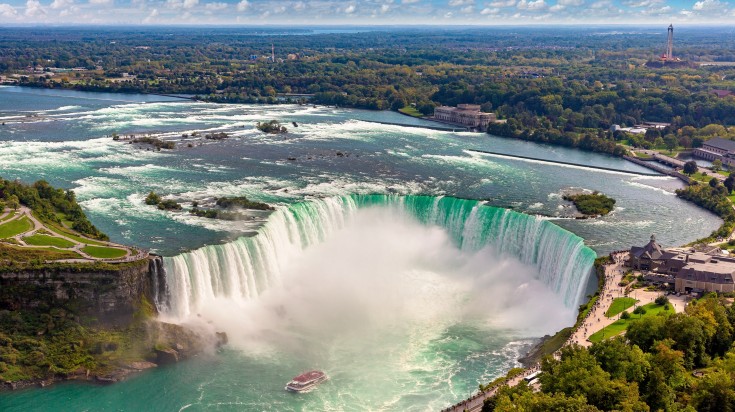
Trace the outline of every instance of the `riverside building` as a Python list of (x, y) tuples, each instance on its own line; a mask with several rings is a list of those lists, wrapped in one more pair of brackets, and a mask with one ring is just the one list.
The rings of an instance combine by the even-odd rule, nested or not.
[(434, 119), (438, 121), (465, 126), (478, 131), (484, 131), (491, 122), (495, 122), (497, 119), (495, 113), (486, 113), (481, 111), (480, 105), (468, 104), (460, 104), (456, 107), (442, 106), (435, 108), (434, 113)]
[(725, 165), (735, 167), (735, 141), (730, 140), (716, 137), (703, 143), (702, 147), (694, 150), (692, 154), (696, 157), (711, 161), (720, 160), (724, 166)]
[(718, 247), (703, 251), (692, 248), (672, 248), (664, 249), (656, 241), (655, 236), (651, 236), (650, 242), (642, 247), (633, 246), (630, 250), (629, 259), (625, 265), (641, 272), (653, 274), (655, 280), (674, 285), (675, 290), (682, 293), (691, 292), (699, 293), (704, 292), (735, 292), (735, 257), (722, 255)]

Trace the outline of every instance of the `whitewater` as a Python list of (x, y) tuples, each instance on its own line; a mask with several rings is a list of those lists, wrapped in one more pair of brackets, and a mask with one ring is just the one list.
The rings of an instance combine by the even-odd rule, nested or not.
[[(116, 95), (7, 87), (0, 88), (0, 118), (14, 119), (0, 129), (0, 177), (32, 182), (41, 178), (56, 186), (74, 190), (89, 218), (115, 242), (140, 246), (164, 256), (167, 284), (158, 286), (157, 304), (165, 319), (209, 331), (227, 331), (232, 344), (221, 353), (209, 354), (105, 388), (70, 384), (0, 396), (0, 410), (91, 410), (220, 410), (338, 411), (349, 410), (437, 410), (467, 396), (478, 387), (518, 365), (517, 361), (539, 337), (570, 325), (585, 290), (593, 255), (629, 247), (655, 234), (664, 245), (679, 245), (706, 235), (721, 223), (716, 217), (671, 195), (682, 183), (667, 177), (642, 178), (467, 153), (478, 150), (634, 171), (641, 167), (602, 155), (479, 134), (457, 133), (374, 123), (383, 122), (419, 125), (424, 121), (394, 113), (292, 105), (222, 105), (138, 95)], [(194, 201), (207, 209), (221, 196), (245, 196), (277, 207), (274, 213), (245, 212), (245, 219), (234, 221), (201, 218), (185, 212), (162, 211), (143, 203), (150, 190), (190, 208)], [(570, 187), (601, 191), (617, 200), (615, 211), (602, 219), (571, 220), (561, 193)], [(282, 390), (286, 380), (312, 367), (326, 370), (333, 379), (305, 397), (295, 397)], [(176, 150), (155, 151), (111, 140), (111, 133), (154, 136), (177, 144)], [(289, 134), (276, 136), (258, 133), (252, 123), (274, 119), (289, 126)], [(191, 133), (227, 132), (232, 138), (214, 143)]]

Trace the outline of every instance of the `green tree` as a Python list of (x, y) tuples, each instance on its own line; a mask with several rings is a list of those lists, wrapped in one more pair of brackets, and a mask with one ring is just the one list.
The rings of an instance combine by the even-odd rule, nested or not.
[(723, 371), (716, 370), (706, 374), (697, 384), (692, 399), (692, 403), (698, 412), (730, 412), (735, 411), (735, 391), (732, 378), (730, 374)]
[(712, 163), (712, 167), (711, 165), (710, 169), (715, 172), (720, 172), (718, 171), (722, 170), (722, 162), (720, 159), (715, 159)]
[(691, 175), (697, 172), (698, 171), (698, 167), (695, 161), (688, 161), (684, 164), (683, 169), (683, 173), (688, 174), (686, 175)]
[(20, 203), (19, 199), (17, 195), (13, 194), (7, 198), (7, 207), (8, 207), (16, 211), (20, 207)]
[(645, 352), (649, 352), (655, 342), (663, 339), (666, 337), (664, 333), (666, 326), (666, 318), (661, 316), (650, 316), (645, 318), (635, 320), (631, 322), (626, 333), (626, 337), (631, 343), (640, 347)]
[(664, 143), (666, 147), (669, 151), (670, 153), (674, 151), (673, 150), (677, 148), (679, 144), (679, 142), (675, 135), (671, 134), (668, 134), (664, 136)]
[(615, 410), (648, 411), (648, 407), (639, 399), (638, 386), (634, 383), (628, 383), (623, 380), (611, 379), (609, 373), (603, 370), (595, 358), (588, 350), (577, 346), (568, 346), (561, 349), (561, 356), (559, 360), (549, 357), (545, 358), (542, 362), (542, 369), (543, 373), (539, 378), (543, 392), (548, 393), (560, 392), (570, 397), (585, 396), (590, 404), (602, 410)]
[(719, 183), (719, 181), (718, 179), (713, 177), (714, 178), (711, 178), (709, 182), (709, 186), (713, 188), (717, 187)]
[(735, 177), (732, 176), (734, 175), (731, 175), (727, 177), (723, 183), (729, 194), (733, 193), (732, 192), (734, 188), (735, 190)]
[(623, 379), (630, 382), (643, 382), (648, 373), (650, 365), (643, 351), (637, 346), (627, 344), (623, 338), (615, 338), (614, 339), (604, 340), (591, 347), (590, 352), (596, 359), (604, 371), (609, 373), (612, 379)]

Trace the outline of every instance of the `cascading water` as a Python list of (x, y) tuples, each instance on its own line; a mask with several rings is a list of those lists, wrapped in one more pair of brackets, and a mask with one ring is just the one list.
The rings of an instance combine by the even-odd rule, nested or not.
[(372, 195), (352, 195), (297, 203), (280, 209), (272, 214), (256, 236), (241, 238), (226, 244), (208, 246), (173, 257), (164, 259), (169, 297), (167, 306), (159, 307), (161, 311), (180, 318), (195, 312), (210, 300), (217, 298), (254, 299), (265, 290), (281, 285), (281, 272), (288, 261), (303, 252), (305, 248), (323, 241), (329, 234), (344, 226), (358, 209), (368, 207), (392, 207), (404, 210), (425, 225), (434, 225), (445, 229), (461, 250), (472, 252), (490, 246), (500, 253), (517, 259), (523, 263), (537, 268), (541, 281), (563, 299), (564, 306), (575, 307), (583, 295), (596, 253), (584, 245), (581, 238), (541, 218), (527, 215), (504, 209), (486, 206), (479, 201), (444, 197)]

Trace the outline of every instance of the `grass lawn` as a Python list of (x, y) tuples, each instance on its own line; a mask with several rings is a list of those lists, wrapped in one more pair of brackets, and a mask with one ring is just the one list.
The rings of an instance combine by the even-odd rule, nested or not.
[(590, 336), (589, 341), (596, 343), (604, 339), (608, 339), (618, 335), (625, 331), (631, 322), (643, 317), (655, 316), (662, 312), (670, 314), (674, 314), (674, 310), (669, 305), (669, 310), (665, 311), (663, 305), (658, 305), (653, 302), (643, 306), (647, 312), (642, 315), (631, 314), (631, 318), (627, 319), (620, 319), (608, 326)]
[[(0, 218), (0, 222), (6, 221), (14, 217), (16, 213), (16, 212), (11, 210), (6, 216), (1, 219)], [(0, 216), (2, 213), (2, 211), (0, 211)]]
[(400, 112), (407, 115), (415, 117), (423, 117), (423, 114), (416, 109), (415, 107), (411, 106), (406, 106), (398, 110)]
[(56, 234), (64, 236), (81, 243), (92, 245), (104, 246), (104, 243), (87, 238), (81, 236), (72, 230), (63, 227), (54, 222), (49, 221), (40, 219), (37, 215), (34, 214), (35, 217), (45, 225), (47, 229), (55, 233)]
[(33, 224), (28, 218), (24, 216), (23, 218), (4, 223), (0, 227), (0, 239), (4, 238), (8, 238), (25, 232), (33, 228)]
[(67, 250), (62, 250), (51, 248), (32, 248), (1, 244), (0, 245), (0, 260), (6, 260), (16, 262), (21, 262), (25, 263), (33, 261), (55, 260), (64, 259), (78, 259), (82, 257), (75, 252)]
[(53, 246), (61, 248), (70, 248), (74, 246), (74, 243), (65, 239), (60, 238), (52, 236), (36, 234), (31, 236), (25, 237), (23, 239), (28, 245), (41, 246)]
[(641, 159), (651, 159), (654, 157), (650, 155), (645, 153), (640, 152), (636, 152), (636, 157), (637, 157)]
[(109, 247), (95, 246), (87, 246), (81, 249), (81, 250), (91, 256), (97, 258), (117, 258), (125, 256), (127, 253), (127, 251), (123, 249)]
[(612, 317), (618, 314), (632, 306), (638, 301), (632, 298), (626, 297), (622, 297), (620, 298), (615, 298), (610, 306), (608, 310), (605, 314), (606, 317)]
[(707, 183), (708, 185), (709, 181), (714, 177), (710, 175), (705, 175), (701, 172), (696, 172), (695, 174), (691, 175), (691, 179), (692, 178), (703, 183)]

